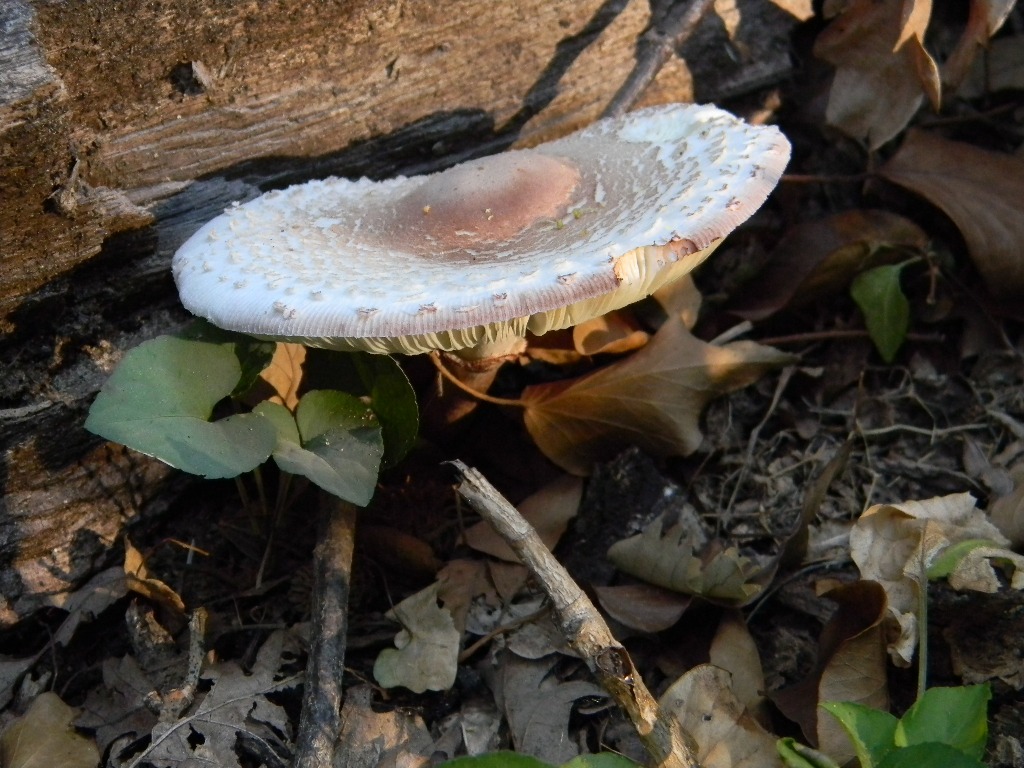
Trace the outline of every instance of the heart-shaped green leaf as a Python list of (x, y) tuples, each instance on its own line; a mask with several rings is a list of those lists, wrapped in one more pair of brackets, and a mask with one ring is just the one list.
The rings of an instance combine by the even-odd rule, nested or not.
[(364, 507), (371, 499), (376, 486), (383, 449), (381, 430), (373, 413), (357, 398), (346, 393), (329, 390), (316, 390), (306, 394), (299, 402), (294, 419), (287, 409), (277, 403), (263, 402), (254, 411), (254, 415), (263, 417), (276, 428), (277, 442), (272, 452), (276, 463), (284, 471), (306, 477), (320, 487), (341, 498)]
[(157, 458), (179, 469), (210, 478), (232, 477), (255, 468), (269, 456), (276, 442), (276, 432), (268, 421), (251, 414), (236, 415), (211, 423), (209, 419), (216, 403), (231, 394), (241, 379), (242, 369), (233, 343), (215, 343), (171, 336), (161, 336), (142, 344), (129, 352), (108, 380), (92, 405), (85, 427), (96, 434)]

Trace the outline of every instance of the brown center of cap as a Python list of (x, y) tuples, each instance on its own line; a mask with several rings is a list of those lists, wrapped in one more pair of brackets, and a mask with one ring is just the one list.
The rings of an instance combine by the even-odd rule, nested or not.
[(565, 160), (532, 152), (510, 152), (465, 162), (428, 178), (398, 203), (397, 215), (410, 234), (418, 230), (443, 249), (505, 240), (539, 222), (552, 221), (564, 216), (580, 179), (578, 170)]

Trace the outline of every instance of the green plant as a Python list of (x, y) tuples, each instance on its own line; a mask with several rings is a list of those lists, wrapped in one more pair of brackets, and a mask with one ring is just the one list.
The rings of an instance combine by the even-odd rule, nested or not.
[[(989, 684), (928, 689), (899, 720), (889, 713), (850, 702), (825, 702), (819, 706), (839, 721), (854, 746), (861, 768), (902, 768), (907, 765), (922, 768), (981, 768), (987, 736), (987, 704), (991, 697)], [(792, 768), (839, 768), (828, 756), (799, 744), (789, 737), (777, 742), (777, 748), (785, 763)]]
[(857, 275), (850, 287), (850, 293), (863, 314), (869, 335), (884, 361), (891, 364), (906, 337), (909, 328), (910, 310), (908, 300), (902, 289), (900, 282), (903, 269), (909, 264), (919, 260), (915, 258), (898, 264), (874, 267)]
[[(304, 393), (292, 410), (279, 403), (264, 399), (249, 411), (245, 404), (253, 401), (258, 377), (271, 361), (277, 344), (218, 329), (199, 321), (183, 333), (156, 337), (129, 351), (95, 399), (85, 425), (92, 432), (163, 461), (176, 468), (209, 478), (230, 478), (252, 471), (272, 456), (283, 473), (302, 476), (342, 499), (364, 507), (373, 495), (381, 465), (397, 462), (411, 447), (419, 426), (414, 392), (400, 367), (391, 358), (360, 353), (336, 353), (317, 371), (316, 388)], [(345, 389), (327, 388), (325, 383), (339, 383)]]

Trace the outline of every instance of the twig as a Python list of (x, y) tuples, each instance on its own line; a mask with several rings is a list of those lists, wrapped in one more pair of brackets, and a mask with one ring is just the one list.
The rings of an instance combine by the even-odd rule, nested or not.
[(521, 400), (496, 397), (477, 390), (458, 379), (444, 364), (439, 354), (435, 352), (429, 355), (432, 362), (442, 376), (464, 393), (477, 400), (497, 405), (525, 408), (525, 404)]
[(674, 15), (668, 16), (661, 25), (652, 25), (641, 37), (638, 46), (637, 60), (630, 74), (604, 110), (602, 117), (615, 117), (624, 114), (638, 99), (678, 48), (693, 34), (701, 20), (713, 5), (712, 0), (693, 0), (690, 4)]
[(544, 589), (551, 600), (560, 628), (569, 644), (583, 659), (602, 685), (628, 714), (654, 765), (660, 768), (698, 768), (695, 743), (674, 718), (664, 715), (634, 666), (627, 652), (615, 638), (594, 605), (543, 543), (534, 529), (504, 497), (476, 470), (454, 460), (453, 465), (462, 478), (458, 491), (466, 500), (501, 536)]
[(314, 551), (314, 577), (310, 647), (306, 671), (302, 711), (296, 739), (294, 768), (331, 768), (339, 732), (342, 695), (341, 681), (346, 645), (348, 603), (356, 518), (356, 507), (326, 493), (321, 496), (322, 509), (319, 542)]

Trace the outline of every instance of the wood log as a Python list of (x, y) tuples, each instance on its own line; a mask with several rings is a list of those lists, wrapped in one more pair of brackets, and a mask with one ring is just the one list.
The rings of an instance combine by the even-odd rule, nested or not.
[(9, 626), (44, 605), (60, 605), (65, 596), (107, 560), (126, 523), (153, 508), (170, 473), (162, 464), (102, 442), (81, 429), (89, 402), (126, 348), (185, 323), (169, 274), (169, 258), (184, 239), (234, 200), (246, 200), (270, 188), (329, 175), (384, 177), (437, 170), (464, 158), (559, 135), (593, 120), (633, 65), (635, 42), (650, 20), (646, 0), (524, 0), (514, 3), (353, 0), (346, 2), (207, 3), (200, 0), (89, 0), (37, 2), (6, 0), (0, 7), (0, 340), (6, 374), (0, 383), (0, 627)]

